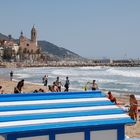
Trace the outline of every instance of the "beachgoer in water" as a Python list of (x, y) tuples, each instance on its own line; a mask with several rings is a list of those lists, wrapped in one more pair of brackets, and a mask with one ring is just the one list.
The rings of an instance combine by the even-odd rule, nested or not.
[(11, 71), (10, 74), (10, 79), (12, 82), (13, 76), (13, 71)]
[(108, 99), (110, 99), (110, 101), (116, 104), (117, 104), (116, 98), (112, 95), (111, 91), (109, 91), (108, 94)]
[(3, 94), (4, 92), (3, 88), (2, 87), (1, 85), (0, 88), (0, 94)]
[(93, 80), (92, 86), (92, 90), (94, 90), (98, 89), (98, 84), (97, 86), (96, 80)]
[(64, 91), (68, 92), (69, 90), (69, 88), (70, 82), (68, 77), (66, 77), (65, 86), (64, 84), (65, 90)]
[(21, 80), (21, 82), (20, 80), (14, 90), (14, 93), (21, 93), (22, 89), (22, 88), (24, 85), (24, 79)]
[(61, 88), (62, 84), (60, 80), (59, 82), (59, 78), (58, 76), (55, 82), (55, 84), (58, 88), (61, 93)]
[(138, 104), (138, 103), (134, 95), (132, 95), (134, 94), (130, 95), (130, 104), (129, 115), (133, 120), (137, 120)]

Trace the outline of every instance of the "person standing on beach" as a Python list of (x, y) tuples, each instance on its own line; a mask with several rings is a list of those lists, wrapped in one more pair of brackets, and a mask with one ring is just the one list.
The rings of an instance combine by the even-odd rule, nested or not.
[(64, 84), (65, 90), (64, 91), (68, 92), (69, 90), (69, 88), (70, 82), (68, 77), (66, 77), (65, 86)]
[(135, 95), (131, 94), (130, 97), (129, 102), (130, 100), (130, 103), (129, 116), (132, 118), (130, 119), (137, 120), (138, 107), (138, 103), (135, 97)]
[(11, 71), (10, 74), (10, 79), (12, 82), (13, 76), (13, 71)]
[(22, 89), (24, 85), (24, 79), (21, 80), (21, 82), (20, 80), (14, 90), (14, 93), (21, 93)]
[(45, 75), (43, 78), (44, 87), (45, 86), (47, 86), (48, 82), (48, 75)]
[(96, 80), (93, 80), (92, 86), (92, 90), (97, 90), (98, 88), (98, 84), (97, 86)]
[(61, 93), (61, 88), (62, 84), (60, 80), (59, 82), (59, 78), (58, 76), (55, 82), (55, 83)]

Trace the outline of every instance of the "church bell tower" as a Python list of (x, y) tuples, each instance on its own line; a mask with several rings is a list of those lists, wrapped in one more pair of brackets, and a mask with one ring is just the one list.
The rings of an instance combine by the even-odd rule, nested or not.
[(33, 27), (31, 31), (31, 41), (35, 43), (37, 47), (37, 32), (34, 26)]

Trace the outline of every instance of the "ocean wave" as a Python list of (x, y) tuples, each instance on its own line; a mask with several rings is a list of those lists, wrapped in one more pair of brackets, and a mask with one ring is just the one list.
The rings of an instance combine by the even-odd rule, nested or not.
[[(92, 84), (92, 80), (95, 79), (100, 89), (105, 89), (106, 91), (110, 90), (116, 92), (124, 94), (126, 93), (130, 93), (139, 94), (140, 88), (140, 82), (139, 84), (140, 78), (140, 67), (131, 68), (125, 67), (103, 67), (97, 66), (99, 67), (69, 67), (71, 68), (63, 67), (49, 67), (29, 68), (17, 68), (13, 70), (14, 72), (14, 77), (12, 77), (18, 81), (21, 79), (25, 79), (25, 81), (29, 81), (31, 83), (35, 83), (42, 84), (42, 78), (44, 74), (48, 74), (49, 79), (48, 80), (49, 84), (52, 84), (54, 80), (55, 81), (57, 76), (61, 77), (60, 78), (60, 80), (64, 85), (65, 81), (65, 77), (69, 75), (70, 83), (70, 87), (72, 91), (83, 91), (83, 86), (85, 86), (87, 82), (91, 82)], [(12, 69), (0, 69), (0, 75), (6, 75), (9, 79), (9, 74), (11, 70)], [(91, 84), (89, 84), (89, 91), (91, 88)]]
[(115, 79), (106, 79), (96, 78), (96, 81), (100, 83), (116, 83), (118, 81)]
[(79, 69), (84, 70), (96, 70), (105, 69), (109, 67), (100, 66), (96, 66), (92, 67), (94, 66), (91, 66), (87, 67), (79, 67)]
[(113, 87), (107, 88), (108, 87), (104, 88), (100, 88), (101, 90), (110, 91), (116, 92), (116, 93), (129, 94), (131, 93), (139, 95), (139, 91), (137, 90), (125, 88), (111, 88)]
[(38, 67), (40, 68), (36, 67), (38, 68), (34, 67), (32, 68), (24, 68), (15, 70), (15, 72), (20, 73), (24, 73), (37, 74), (42, 74), (46, 72), (44, 71), (46, 71), (44, 67), (40, 67), (42, 68)]
[(83, 75), (79, 72), (78, 74), (78, 71), (70, 70), (67, 69), (63, 70), (54, 70), (50, 73), (57, 76), (80, 76)]
[(25, 74), (22, 73), (17, 73), (13, 75), (15, 76), (15, 77), (23, 79), (25, 78), (29, 78), (33, 76), (30, 74), (25, 73), (27, 74), (23, 73)]
[(107, 68), (106, 72), (111, 75), (114, 75), (128, 77), (140, 77), (140, 71), (138, 70), (130, 70), (132, 71), (128, 70), (123, 70), (112, 68), (108, 69)]
[(63, 75), (68, 75), (68, 72), (64, 70), (53, 70), (51, 73), (54, 75), (58, 75), (56, 76)]

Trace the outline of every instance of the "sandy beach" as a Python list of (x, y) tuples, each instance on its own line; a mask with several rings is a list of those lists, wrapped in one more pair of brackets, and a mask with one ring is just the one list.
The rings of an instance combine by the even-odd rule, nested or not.
[[(4, 93), (14, 93), (14, 87), (16, 87), (17, 83), (16, 81), (12, 81), (2, 78), (0, 78), (0, 85), (3, 87)], [(40, 88), (44, 90), (46, 93), (48, 91), (46, 87), (45, 86), (44, 87), (42, 83), (42, 85), (33, 84), (26, 82), (25, 81), (24, 86), (22, 90), (23, 93), (27, 93), (32, 92), (35, 90), (39, 90)]]
[[(130, 137), (131, 138), (140, 138), (140, 118), (138, 118), (139, 122), (138, 120), (137, 123), (133, 125), (130, 125), (126, 126), (126, 135)], [(7, 79), (1, 78), (0, 79), (0, 84), (3, 88), (4, 92), (4, 94), (11, 93), (15, 92), (14, 91), (14, 87), (18, 84), (17, 83), (16, 81), (11, 81)], [(42, 85), (44, 84), (40, 85), (37, 85), (29, 83), (27, 83), (25, 82), (23, 89), (23, 94), (26, 93), (32, 92), (37, 89), (37, 90), (41, 88), (46, 92), (47, 92), (47, 88)], [(128, 105), (129, 103), (129, 96), (117, 96), (116, 99), (117, 97), (117, 102), (121, 105)], [(138, 100), (139, 106), (140, 104), (140, 100)], [(139, 115), (140, 117), (140, 114)]]

